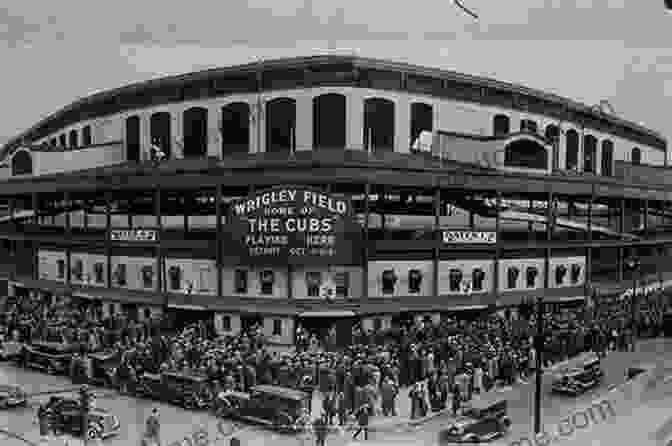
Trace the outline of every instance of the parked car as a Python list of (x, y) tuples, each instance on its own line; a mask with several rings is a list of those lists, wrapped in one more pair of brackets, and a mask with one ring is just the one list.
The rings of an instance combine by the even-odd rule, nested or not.
[(453, 422), (439, 432), (439, 445), (450, 443), (473, 443), (488, 442), (505, 435), (510, 428), (511, 422), (507, 415), (507, 411), (508, 405), (506, 400), (500, 399), (493, 400), (474, 400), (465, 407), (465, 411)]
[[(82, 430), (83, 426), (81, 405), (79, 401), (71, 398), (51, 397), (49, 401), (40, 407), (40, 412), (50, 410), (52, 415), (51, 420), (51, 424), (53, 429), (58, 432), (68, 433), (75, 436), (83, 436)], [(98, 438), (106, 438), (118, 434), (120, 430), (120, 423), (118, 418), (105, 409), (97, 408), (92, 408), (88, 413), (88, 425), (86, 431), (86, 438), (92, 440)]]
[(572, 368), (566, 369), (557, 374), (553, 382), (552, 387), (552, 392), (577, 396), (595, 387), (599, 386), (604, 376), (599, 357), (597, 355), (587, 354), (580, 357), (574, 362)]
[(50, 374), (67, 374), (73, 352), (71, 347), (65, 344), (49, 342), (36, 342), (30, 345), (25, 346), (22, 353), (25, 366), (43, 370)]
[(20, 387), (12, 385), (0, 385), (0, 409), (6, 409), (23, 406), (27, 406), (27, 396), (25, 392)]
[(136, 395), (154, 399), (173, 403), (188, 409), (200, 409), (210, 407), (214, 397), (206, 377), (173, 372), (166, 372), (161, 374), (152, 374), (146, 373), (140, 376), (134, 385), (132, 391)]
[(268, 426), (280, 431), (293, 432), (301, 432), (309, 420), (311, 408), (311, 395), (302, 391), (283, 387), (267, 385), (260, 385), (251, 388), (249, 393), (243, 392), (223, 392), (217, 395), (214, 404), (215, 413), (221, 417), (241, 419)]

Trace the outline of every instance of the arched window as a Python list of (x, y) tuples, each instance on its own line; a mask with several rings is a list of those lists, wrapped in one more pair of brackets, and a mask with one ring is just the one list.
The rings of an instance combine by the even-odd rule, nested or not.
[(526, 287), (529, 288), (535, 288), (536, 284), (537, 276), (538, 278), (539, 273), (538, 269), (535, 267), (531, 266), (526, 268)]
[(423, 103), (412, 103), (410, 110), (411, 115), (410, 130), (410, 144), (412, 146), (422, 131), (427, 131), (431, 132), (433, 129), (433, 109), (431, 105)]
[(537, 142), (529, 139), (521, 139), (509, 143), (505, 148), (505, 167), (514, 167), (534, 169), (548, 169), (548, 154), (546, 148)]
[(537, 133), (538, 127), (537, 123), (535, 121), (528, 119), (523, 119), (520, 123), (520, 131), (522, 132)]
[(547, 124), (545, 131), (545, 135), (546, 139), (550, 142), (555, 143), (558, 141), (560, 133), (559, 130), (558, 126), (557, 126), (553, 124), (549, 124), (548, 126)]
[(575, 130), (571, 129), (566, 132), (566, 170), (570, 171), (578, 169), (579, 143), (579, 135)]
[(375, 152), (394, 152), (395, 122), (395, 111), (394, 102), (383, 98), (369, 98), (364, 101), (364, 131), (363, 140), (365, 149)]
[(77, 130), (72, 129), (69, 133), (69, 147), (73, 149), (79, 148), (78, 147), (78, 134)]
[(171, 133), (171, 116), (169, 112), (158, 112), (151, 115), (150, 120), (150, 133), (151, 143), (161, 149), (161, 150), (168, 159), (171, 155), (172, 138)]
[(88, 146), (92, 145), (91, 127), (92, 126), (88, 125), (83, 128), (82, 133), (82, 145), (84, 146)]
[(520, 270), (516, 267), (511, 267), (507, 268), (507, 288), (510, 289), (514, 289), (518, 286), (517, 285), (518, 278), (520, 274)]
[(499, 114), (493, 117), (493, 136), (502, 136), (510, 134), (510, 120), (508, 116)]
[(461, 269), (457, 268), (451, 268), (449, 271), (449, 291), (453, 293), (459, 292), (461, 288), (463, 279), (463, 273)]
[(50, 139), (50, 143), (51, 149), (57, 147), (58, 143), (57, 137), (56, 139), (55, 137)]
[(282, 97), (274, 99), (266, 103), (266, 152), (271, 153), (289, 154), (296, 146), (296, 100)]
[(602, 143), (601, 170), (601, 174), (605, 176), (613, 176), (613, 165), (614, 157), (613, 159), (614, 147), (613, 142), (609, 140), (604, 140)]
[(597, 146), (597, 139), (592, 135), (584, 135), (584, 167), (583, 171), (589, 173), (595, 173), (595, 166)]
[(632, 149), (631, 156), (631, 160), (632, 164), (638, 165), (641, 164), (641, 150), (636, 147)]
[(335, 148), (342, 149), (346, 147), (346, 96), (334, 93), (319, 95), (313, 99), (313, 149), (328, 148)]
[(247, 103), (241, 102), (236, 102), (227, 105), (221, 109), (221, 113), (222, 117), (220, 126), (222, 151), (222, 156), (237, 154), (244, 154), (249, 153), (250, 139), (250, 107)]
[(483, 291), (483, 285), (485, 277), (485, 272), (480, 268), (474, 268), (472, 271), (472, 291)]
[(30, 153), (24, 150), (20, 150), (15, 153), (12, 158), (11, 164), (12, 168), (12, 175), (28, 175), (32, 174), (33, 168), (32, 161), (32, 157)]
[(205, 157), (207, 153), (208, 137), (207, 131), (208, 123), (208, 110), (201, 107), (193, 107), (183, 111), (183, 134), (184, 158), (190, 158)]
[(133, 116), (126, 119), (126, 155), (127, 161), (136, 162), (140, 162), (140, 118), (137, 116)]
[(61, 148), (67, 148), (67, 138), (65, 134), (61, 134), (59, 137), (59, 144)]

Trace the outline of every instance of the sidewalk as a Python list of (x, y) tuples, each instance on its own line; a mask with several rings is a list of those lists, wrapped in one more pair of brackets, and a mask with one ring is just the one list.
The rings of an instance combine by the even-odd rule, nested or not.
[[(379, 407), (376, 408), (377, 412), (370, 420), (369, 429), (372, 432), (397, 432), (414, 427), (422, 425), (435, 418), (443, 416), (450, 416), (452, 419), (451, 399), (449, 395), (446, 408), (437, 412), (431, 412), (425, 417), (413, 419), (410, 418), (411, 404), (408, 394), (410, 389), (408, 386), (400, 389), (396, 401), (397, 416), (384, 417), (379, 411)], [(519, 384), (514, 384), (514, 386), (496, 386), (480, 395), (479, 399), (500, 398), (496, 395), (509, 390)], [(320, 391), (314, 391), (312, 401), (313, 415), (316, 416), (321, 413), (323, 396)], [(564, 367), (576, 358), (571, 358), (544, 368), (544, 373), (552, 373)], [(341, 429), (346, 430), (351, 430), (357, 426), (356, 420), (349, 420), (348, 425)], [(340, 429), (335, 427), (333, 430), (337, 431)]]

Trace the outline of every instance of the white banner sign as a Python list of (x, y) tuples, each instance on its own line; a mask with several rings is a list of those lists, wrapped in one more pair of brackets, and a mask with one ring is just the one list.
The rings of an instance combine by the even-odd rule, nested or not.
[(144, 242), (156, 242), (158, 239), (158, 235), (156, 230), (146, 230), (137, 229), (133, 230), (111, 230), (110, 237), (112, 241)]
[(470, 231), (443, 231), (442, 235), (443, 243), (456, 244), (492, 244), (496, 243), (496, 232)]

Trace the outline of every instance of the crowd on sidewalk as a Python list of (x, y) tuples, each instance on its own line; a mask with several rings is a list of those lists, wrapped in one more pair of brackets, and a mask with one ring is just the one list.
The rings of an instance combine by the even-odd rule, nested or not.
[[(235, 336), (216, 337), (212, 325), (202, 322), (170, 335), (161, 329), (161, 320), (153, 319), (137, 322), (122, 315), (104, 317), (93, 307), (55, 306), (41, 299), (25, 297), (5, 308), (0, 319), (0, 330), (4, 338), (30, 342), (37, 340), (55, 340), (76, 346), (82, 359), (90, 352), (106, 350), (118, 353), (121, 362), (117, 370), (117, 380), (134, 380), (141, 374), (175, 371), (208, 377), (215, 394), (229, 390), (246, 390), (260, 383), (320, 390), (323, 411), (330, 420), (342, 423), (364, 406), (368, 407), (368, 415), (398, 416), (398, 399), (402, 389), (407, 389), (411, 418), (422, 417), (433, 411), (443, 410), (450, 403), (454, 409), (474, 394), (487, 391), (498, 383), (512, 384), (529, 376), (536, 366), (536, 353), (531, 339), (537, 327), (534, 313), (516, 315), (504, 314), (489, 314), (470, 321), (449, 319), (439, 322), (417, 321), (411, 325), (377, 332), (356, 327), (353, 331), (353, 344), (339, 349), (333, 341), (333, 331), (323, 341), (298, 325), (297, 330), (298, 347), (293, 352), (281, 353), (268, 351), (259, 325)], [(587, 350), (603, 352), (611, 346), (626, 346), (632, 342), (633, 328), (627, 302), (617, 302), (593, 308), (582, 307), (545, 313), (546, 363), (557, 362)], [(659, 331), (665, 308), (652, 299), (639, 326)]]

